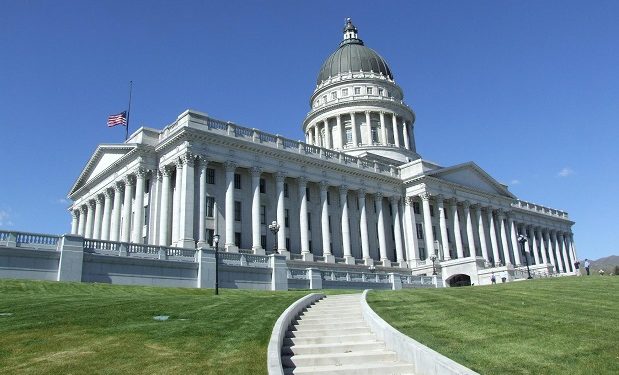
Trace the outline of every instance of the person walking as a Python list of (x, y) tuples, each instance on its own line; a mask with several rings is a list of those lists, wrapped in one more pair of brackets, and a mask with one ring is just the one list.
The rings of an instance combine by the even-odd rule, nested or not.
[(584, 266), (585, 266), (586, 274), (589, 275), (590, 275), (590, 263), (588, 259), (585, 259)]
[(496, 277), (494, 273), (492, 273), (491, 278), (491, 282), (492, 284), (496, 284)]

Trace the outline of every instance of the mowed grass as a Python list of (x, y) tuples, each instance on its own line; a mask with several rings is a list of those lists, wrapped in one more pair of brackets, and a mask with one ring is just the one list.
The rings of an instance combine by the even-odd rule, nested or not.
[(370, 292), (368, 299), (372, 308), (388, 322), (405, 334), (458, 362), (482, 374), (619, 374), (619, 277), (565, 277), (559, 278), (525, 281), (487, 286), (440, 289), (422, 289), (391, 292)]
[[(127, 286), (95, 284), (0, 280), (0, 373), (21, 374), (181, 374), (195, 373), (212, 374), (266, 374), (266, 352), (272, 328), (279, 315), (293, 302), (309, 291), (272, 292), (220, 289), (220, 296), (215, 296), (213, 290)], [(155, 321), (153, 316), (169, 315), (168, 321)]]

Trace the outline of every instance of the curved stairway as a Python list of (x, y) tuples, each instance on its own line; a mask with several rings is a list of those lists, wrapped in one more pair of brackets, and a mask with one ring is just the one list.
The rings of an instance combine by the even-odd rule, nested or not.
[(362, 294), (346, 294), (326, 297), (308, 308), (290, 325), (283, 343), (282, 354), (282, 363), (286, 374), (413, 374), (413, 365), (399, 361), (395, 353), (385, 349), (384, 343), (376, 338), (363, 319), (361, 307)]

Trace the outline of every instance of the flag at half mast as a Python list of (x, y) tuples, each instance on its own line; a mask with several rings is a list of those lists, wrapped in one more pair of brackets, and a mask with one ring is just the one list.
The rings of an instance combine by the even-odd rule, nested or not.
[(123, 111), (123, 112), (109, 116), (107, 120), (107, 126), (109, 127), (113, 127), (119, 125), (126, 126), (127, 124), (127, 111)]

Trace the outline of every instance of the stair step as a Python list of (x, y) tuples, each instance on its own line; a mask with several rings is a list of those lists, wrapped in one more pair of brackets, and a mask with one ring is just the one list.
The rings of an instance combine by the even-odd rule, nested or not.
[(359, 334), (343, 335), (314, 336), (298, 337), (288, 337), (284, 338), (283, 343), (284, 346), (302, 345), (318, 344), (337, 343), (351, 343), (365, 341), (369, 341), (376, 340), (376, 336), (368, 331)]
[(289, 326), (288, 330), (297, 332), (301, 332), (308, 331), (313, 332), (318, 330), (321, 331), (339, 331), (343, 329), (348, 329), (365, 330), (369, 329), (365, 322), (361, 322), (359, 323), (309, 323), (294, 325)]
[(366, 325), (365, 320), (360, 318), (354, 319), (347, 319), (335, 320), (328, 318), (324, 318), (320, 319), (298, 319), (292, 322), (292, 325), (303, 327), (314, 328), (318, 326), (331, 326), (354, 325)]
[(284, 346), (282, 349), (282, 355), (292, 355), (311, 354), (346, 353), (358, 351), (384, 350), (386, 345), (381, 341), (374, 340), (372, 341), (361, 341), (345, 343), (308, 344), (300, 345)]
[(381, 362), (397, 362), (397, 355), (393, 352), (379, 349), (377, 350), (368, 350), (355, 352), (343, 353), (313, 354), (303, 354), (290, 356), (286, 355), (282, 355), (282, 366), (287, 367), (318, 366), (330, 365), (363, 364)]
[(342, 335), (357, 334), (367, 332), (369, 329), (366, 327), (344, 328), (322, 329), (304, 330), (298, 331), (288, 330), (285, 337), (304, 337), (327, 336)]
[(326, 366), (301, 367), (293, 368), (284, 368), (284, 375), (290, 375), (316, 374), (323, 375), (331, 374), (336, 375), (389, 375), (414, 374), (414, 366), (410, 364), (399, 362), (395, 362), (393, 363), (381, 363), (357, 365), (359, 364), (335, 366), (330, 365)]

